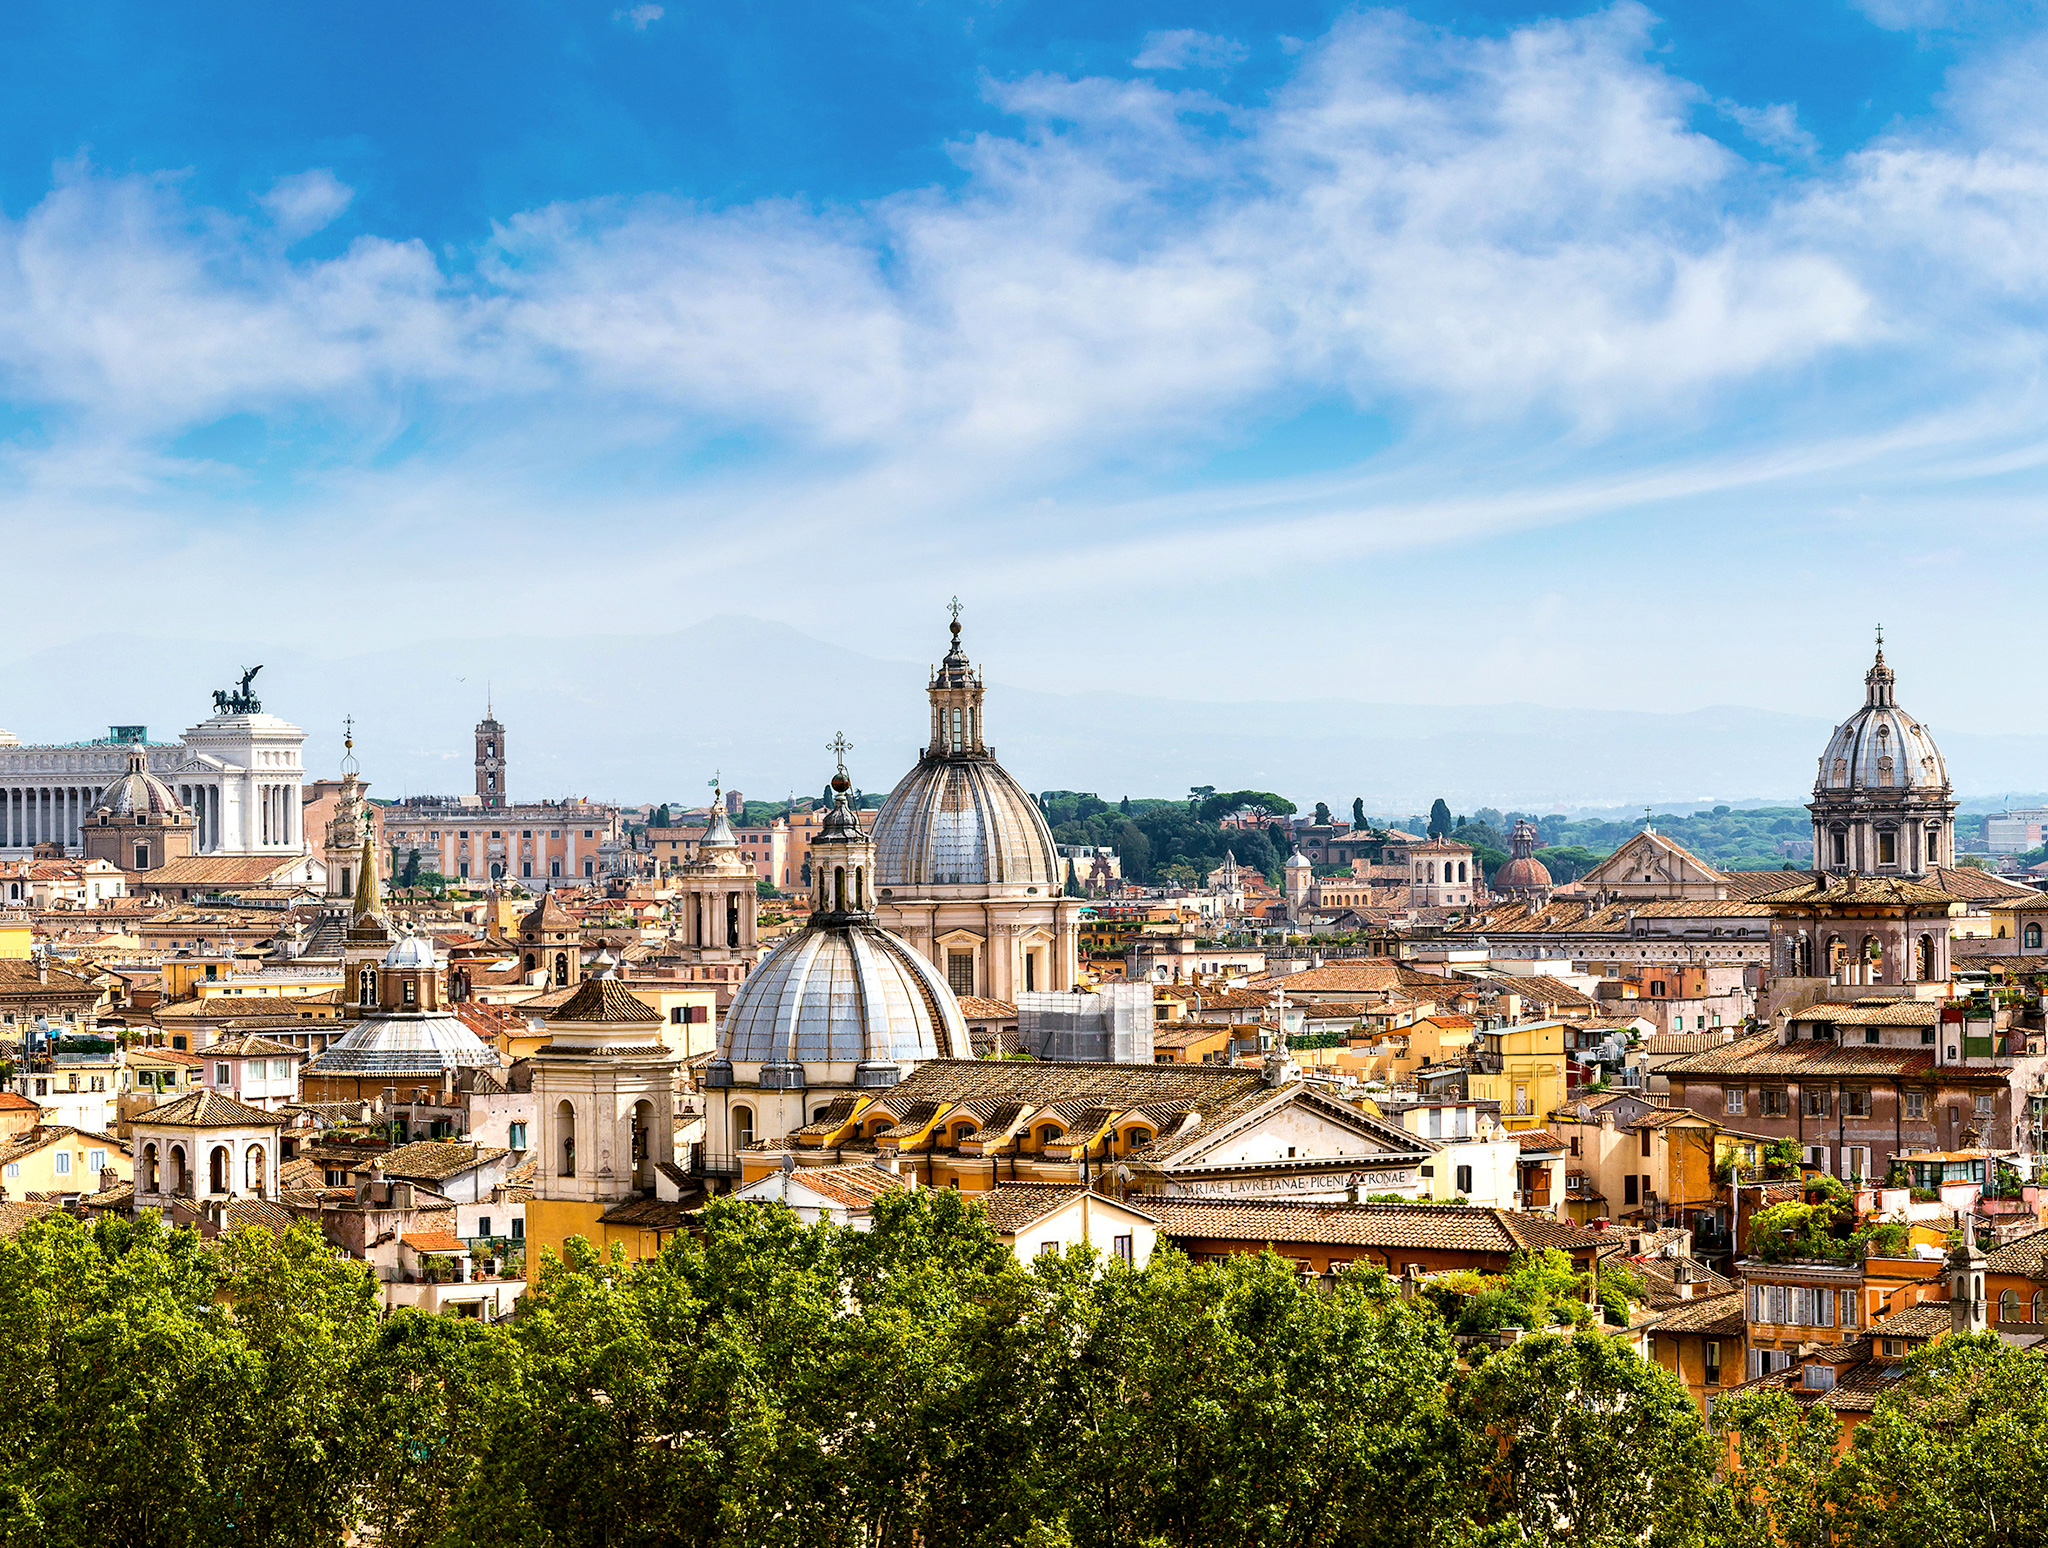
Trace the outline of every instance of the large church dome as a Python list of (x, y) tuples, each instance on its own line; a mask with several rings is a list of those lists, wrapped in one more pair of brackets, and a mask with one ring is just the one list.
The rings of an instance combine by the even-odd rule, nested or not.
[(812, 844), (813, 910), (805, 929), (783, 941), (747, 976), (722, 1022), (715, 1056), (706, 1072), (707, 1085), (727, 1088), (745, 1076), (735, 1066), (758, 1066), (757, 1084), (768, 1089), (804, 1089), (815, 1080), (877, 1087), (891, 1085), (919, 1063), (937, 1057), (970, 1057), (971, 1042), (954, 994), (930, 961), (874, 921), (874, 845), (848, 804), (844, 769), (834, 779), (835, 805)]
[(1932, 875), (1954, 861), (1954, 802), (1944, 761), (1927, 728), (1896, 704), (1894, 674), (1885, 661), (1880, 633), (1875, 661), (1866, 676), (1866, 703), (1834, 731), (1820, 759), (1812, 803), (1816, 867), (1834, 874), (1890, 875), (1907, 879)]
[(1815, 796), (1853, 792), (1900, 793), (1911, 790), (1944, 796), (1950, 787), (1944, 760), (1926, 727), (1897, 705), (1894, 696), (1894, 673), (1885, 662), (1880, 643), (1875, 663), (1866, 676), (1866, 704), (1835, 730), (1820, 760)]
[(1037, 803), (996, 761), (984, 739), (982, 683), (961, 649), (958, 618), (953, 619), (950, 651), (935, 671), (929, 689), (932, 709), (931, 738), (920, 760), (891, 793), (875, 820), (876, 880), (883, 895), (920, 893), (931, 886), (1011, 886), (1057, 890), (1060, 872), (1052, 836)]

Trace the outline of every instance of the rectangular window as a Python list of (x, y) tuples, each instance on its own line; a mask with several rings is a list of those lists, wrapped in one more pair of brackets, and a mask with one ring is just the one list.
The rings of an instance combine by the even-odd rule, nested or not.
[(16, 1162), (6, 1163), (4, 1176), (8, 1179), (17, 1179), (20, 1175), (20, 1164)]
[(1134, 1265), (1134, 1237), (1129, 1234), (1113, 1236), (1113, 1256), (1127, 1267)]
[(1038, 1246), (1037, 1257), (1050, 1257), (1059, 1255), (1060, 1250), (1058, 1241), (1045, 1241)]
[(671, 1008), (670, 1015), (671, 1024), (680, 1025), (685, 1023), (685, 1013), (686, 1007), (676, 1006)]
[(1810, 1117), (1827, 1117), (1829, 1112), (1828, 1093), (1824, 1090), (1808, 1090), (1802, 1093), (1802, 1103), (1804, 1114)]
[(1923, 1119), (1925, 1115), (1925, 1098), (1923, 1092), (1907, 1092), (1904, 1098), (1906, 1118)]
[(96, 1174), (105, 1169), (106, 1155), (105, 1150), (91, 1150), (87, 1152), (86, 1167), (88, 1172)]
[(1871, 1109), (1870, 1092), (1866, 1089), (1848, 1089), (1843, 1092), (1843, 1117), (1869, 1117)]
[(1760, 1093), (1759, 1112), (1761, 1116), (1772, 1117), (1782, 1117), (1788, 1114), (1788, 1094), (1785, 1090), (1765, 1088)]
[(1456, 1167), (1455, 1174), (1455, 1185), (1459, 1194), (1469, 1196), (1472, 1189), (1473, 1168), (1467, 1164)]
[(526, 1148), (527, 1138), (527, 1125), (521, 1121), (509, 1125), (508, 1134), (508, 1148), (524, 1150)]
[(511, 1235), (513, 1240), (523, 1240), (525, 1233), (523, 1219), (514, 1219), (511, 1224)]
[(947, 978), (949, 986), (957, 996), (969, 996), (975, 993), (974, 961), (972, 953), (954, 952), (948, 951), (947, 956)]
[(1743, 1115), (1745, 1110), (1745, 1092), (1742, 1087), (1724, 1088), (1724, 1113), (1732, 1115)]
[(476, 1235), (480, 1237), (488, 1237), (492, 1235), (492, 1224), (491, 1217), (481, 1216), (477, 1220)]
[(57, 1151), (54, 1156), (54, 1171), (59, 1176), (69, 1175), (72, 1169), (71, 1163), (72, 1159), (71, 1153), (67, 1151)]
[(1639, 1201), (1639, 1180), (1637, 1174), (1627, 1174), (1624, 1180), (1625, 1195), (1624, 1200), (1625, 1205), (1637, 1205)]
[(1978, 1093), (1975, 1098), (1975, 1112), (1977, 1117), (1984, 1118), (1993, 1116), (1995, 1099), (1994, 1094), (1990, 1093)]
[(1705, 1384), (1709, 1386), (1718, 1386), (1720, 1381), (1721, 1347), (1719, 1342), (1710, 1340), (1705, 1343)]

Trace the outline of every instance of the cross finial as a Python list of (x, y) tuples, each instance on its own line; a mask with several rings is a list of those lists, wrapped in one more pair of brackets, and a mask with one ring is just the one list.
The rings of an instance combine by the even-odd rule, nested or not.
[(844, 755), (850, 748), (852, 744), (847, 741), (842, 732), (836, 734), (833, 742), (827, 744), (827, 750), (834, 751), (837, 761), (837, 773), (842, 776), (846, 773)]
[(948, 610), (952, 619), (955, 632), (957, 632), (959, 619), (963, 608), (956, 594), (948, 603)]
[(1878, 658), (1882, 661), (1884, 637), (1881, 623), (1876, 626), (1876, 646)]
[(708, 785), (715, 790), (722, 789), (722, 771), (715, 771)]

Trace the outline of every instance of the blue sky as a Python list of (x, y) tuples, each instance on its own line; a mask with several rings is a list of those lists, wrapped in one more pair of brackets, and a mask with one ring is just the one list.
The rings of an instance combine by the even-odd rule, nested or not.
[(1726, 702), (1825, 715), (1855, 701), (1871, 625), (1882, 620), (1918, 711), (1939, 724), (2001, 729), (2037, 705), (2020, 663), (2040, 594), (2048, 273), (2048, 45), (2038, 9), (1925, 0), (1641, 6), (929, 3), (130, 5), (77, 0), (0, 14), (0, 516), (18, 572), (89, 579), (93, 606), (45, 611), (36, 646), (137, 625), (318, 649), (454, 636), (656, 633), (737, 610), (833, 635), (866, 655), (928, 657), (939, 603), (962, 595), (993, 675), (1038, 687), (1117, 685), (1196, 698), (1273, 695), (1681, 709)]

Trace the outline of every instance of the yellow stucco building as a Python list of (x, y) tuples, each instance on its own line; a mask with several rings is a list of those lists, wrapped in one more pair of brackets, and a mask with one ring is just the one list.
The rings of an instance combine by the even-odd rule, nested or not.
[(1564, 1102), (1566, 1091), (1564, 1024), (1548, 1020), (1476, 1032), (1471, 1045), (1468, 1095), (1475, 1100), (1499, 1102), (1499, 1122), (1511, 1131), (1541, 1128), (1547, 1115)]

